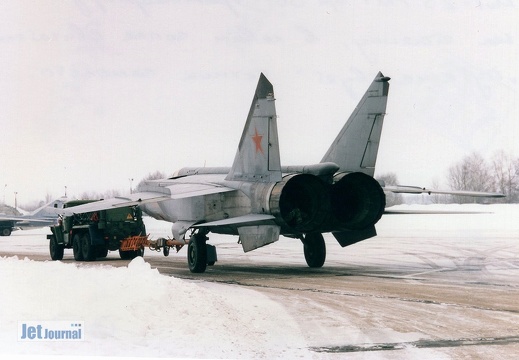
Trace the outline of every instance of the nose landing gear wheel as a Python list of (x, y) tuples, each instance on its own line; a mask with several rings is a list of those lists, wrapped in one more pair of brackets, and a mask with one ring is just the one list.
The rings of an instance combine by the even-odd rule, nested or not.
[(189, 242), (187, 254), (188, 260), (188, 265), (191, 272), (196, 273), (201, 273), (205, 272), (207, 264), (207, 259), (206, 236), (202, 234), (194, 234), (191, 238)]

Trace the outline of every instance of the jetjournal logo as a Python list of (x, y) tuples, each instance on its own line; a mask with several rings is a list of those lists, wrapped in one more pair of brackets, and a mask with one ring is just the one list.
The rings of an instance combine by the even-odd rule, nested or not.
[(84, 321), (20, 321), (18, 324), (18, 341), (84, 341)]

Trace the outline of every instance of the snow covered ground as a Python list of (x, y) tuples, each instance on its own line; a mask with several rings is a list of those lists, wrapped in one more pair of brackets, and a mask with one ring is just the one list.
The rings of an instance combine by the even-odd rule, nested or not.
[[(46, 229), (14, 232), (11, 237), (0, 239), (0, 251), (9, 251), (20, 255), (0, 258), (1, 291), (0, 296), (0, 352), (1, 356), (49, 358), (58, 355), (82, 357), (87, 356), (157, 358), (291, 358), (334, 359), (340, 357), (311, 351), (300, 326), (287, 306), (257, 291), (244, 287), (188, 280), (162, 275), (146, 262), (146, 257), (133, 260), (127, 267), (115, 267), (93, 263), (89, 265), (48, 261), (42, 262), (25, 259), (24, 254), (47, 253)], [(415, 239), (426, 237), (434, 238), (436, 244), (456, 239), (471, 241), (479, 250), (489, 244), (477, 243), (491, 237), (495, 244), (506, 243), (510, 251), (510, 239), (519, 238), (519, 205), (401, 206), (397, 209), (434, 209), (486, 211), (490, 214), (465, 215), (386, 215), (377, 226), (379, 236), (371, 241), (370, 250), (362, 256), (350, 255), (343, 249), (329, 248), (327, 264), (333, 265), (370, 264), (387, 261), (389, 266), (412, 266), (412, 261), (396, 249), (391, 254), (391, 246), (378, 246), (394, 238), (402, 239), (410, 247), (417, 246)], [(83, 341), (20, 341), (20, 324), (29, 321), (36, 322), (57, 321), (83, 322)], [(147, 228), (152, 237), (168, 236), (170, 224), (147, 219)], [(431, 350), (409, 351), (423, 359), (435, 358), (440, 354)], [(242, 256), (269, 258), (271, 251), (266, 247)], [(385, 358), (387, 352), (359, 354), (355, 358)], [(294, 241), (283, 240), (271, 246), (292, 247)], [(294, 255), (294, 263), (304, 263), (301, 254)], [(456, 259), (439, 257), (434, 261), (452, 262)], [(502, 281), (509, 281), (509, 274), (503, 272)], [(402, 257), (393, 262), (395, 256)]]
[[(286, 313), (283, 307), (256, 292), (236, 287), (191, 282), (161, 275), (140, 258), (135, 259), (125, 268), (99, 266), (84, 268), (58, 262), (39, 262), (10, 258), (0, 261), (0, 271), (3, 279), (0, 314), (1, 324), (1, 353), (10, 354), (117, 355), (132, 356), (216, 358), (291, 357), (304, 355), (307, 351), (295, 323)], [(20, 321), (43, 321), (47, 320), (84, 321), (84, 342), (27, 342), (17, 341), (17, 326)]]
[[(80, 266), (58, 262), (41, 262), (24, 259), (23, 252), (47, 252), (46, 229), (14, 232), (12, 237), (4, 238), (2, 250), (14, 250), (22, 255), (0, 258), (0, 272), (2, 279), (2, 290), (0, 294), (0, 354), (42, 356), (41, 355), (155, 357), (196, 358), (280, 358), (307, 357), (309, 353), (294, 320), (288, 315), (283, 306), (252, 290), (231, 286), (189, 281), (161, 275), (141, 258), (135, 258), (126, 268), (100, 265)], [(80, 342), (19, 342), (18, 324), (27, 321), (51, 321), (84, 321), (84, 340)], [(152, 234), (168, 235), (171, 224), (147, 219)]]

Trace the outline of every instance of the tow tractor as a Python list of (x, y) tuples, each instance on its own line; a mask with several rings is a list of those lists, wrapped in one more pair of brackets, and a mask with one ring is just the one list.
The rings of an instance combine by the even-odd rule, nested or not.
[[(132, 259), (138, 256), (143, 256), (146, 246), (151, 250), (162, 251), (164, 256), (168, 256), (171, 247), (176, 247), (177, 251), (190, 241), (160, 238), (156, 240), (150, 240), (146, 232), (145, 225), (142, 219), (142, 210), (137, 206), (117, 208), (83, 213), (78, 213), (68, 216), (60, 216), (56, 224), (50, 227), (52, 234), (46, 235), (49, 242), (49, 251), (52, 260), (63, 260), (64, 250), (72, 248), (75, 261), (93, 261), (107, 256), (109, 251), (119, 251), (121, 259)], [(67, 208), (91, 202), (97, 200), (71, 200), (62, 205)]]

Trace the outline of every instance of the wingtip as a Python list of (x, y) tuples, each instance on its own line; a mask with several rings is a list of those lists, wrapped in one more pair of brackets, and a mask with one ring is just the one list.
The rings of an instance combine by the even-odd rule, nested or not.
[(259, 98), (265, 98), (269, 95), (273, 95), (273, 86), (263, 73), (261, 73), (260, 76), (256, 90), (256, 96)]

